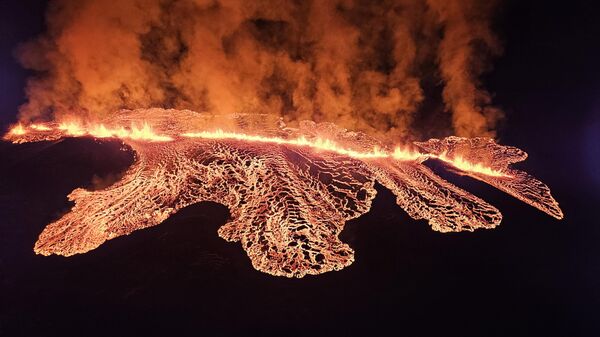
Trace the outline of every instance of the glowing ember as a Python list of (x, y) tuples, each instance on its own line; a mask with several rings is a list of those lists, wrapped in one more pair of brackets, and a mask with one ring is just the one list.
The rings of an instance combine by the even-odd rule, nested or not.
[[(299, 128), (289, 128), (265, 117), (244, 115), (218, 116), (175, 110), (149, 109), (121, 112), (114, 121), (88, 126), (76, 124), (43, 124), (43, 128), (29, 126), (11, 129), (4, 138), (15, 143), (58, 139), (66, 136), (119, 137), (137, 153), (136, 162), (117, 183), (103, 190), (91, 191), (76, 189), (68, 196), (75, 204), (71, 211), (46, 227), (35, 244), (36, 254), (58, 254), (67, 256), (92, 250), (107, 240), (158, 224), (182, 208), (201, 201), (213, 201), (229, 206), (232, 220), (219, 229), (219, 235), (229, 241), (239, 241), (256, 269), (275, 275), (295, 277), (341, 269), (354, 261), (352, 249), (337, 238), (346, 221), (366, 213), (376, 193), (374, 186), (376, 180), (397, 195), (397, 203), (414, 219), (427, 219), (434, 230), (445, 232), (493, 228), (500, 223), (502, 216), (498, 210), (479, 198), (445, 181), (423, 164), (428, 158), (442, 160), (459, 172), (488, 183), (557, 218), (563, 217), (547, 186), (524, 172), (509, 168), (509, 164), (526, 159), (526, 154), (519, 149), (498, 145), (492, 139), (451, 137), (414, 144), (420, 151), (398, 146), (392, 150), (363, 134), (340, 129), (331, 124), (301, 123)], [(143, 125), (128, 128), (123, 125)]]

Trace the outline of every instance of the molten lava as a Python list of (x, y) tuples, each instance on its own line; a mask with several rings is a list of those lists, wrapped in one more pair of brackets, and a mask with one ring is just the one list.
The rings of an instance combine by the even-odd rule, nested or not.
[(7, 136), (20, 136), (25, 134), (26, 132), (26, 131), (22, 124), (18, 123), (20, 124), (18, 124), (9, 130)]
[[(98, 138), (114, 138), (140, 140), (155, 141), (169, 141), (174, 140), (167, 136), (156, 134), (152, 128), (145, 122), (143, 122), (141, 128), (134, 125), (127, 129), (123, 126), (116, 128), (108, 128), (103, 124), (95, 124), (84, 127), (73, 122), (59, 124), (58, 129), (64, 131), (67, 135), (74, 136), (82, 136), (89, 135)], [(34, 129), (46, 131), (52, 130), (52, 127), (45, 125), (36, 125), (37, 128), (31, 127)], [(40, 129), (41, 126), (45, 129)]]
[(273, 275), (296, 277), (342, 269), (354, 260), (353, 250), (337, 238), (346, 221), (367, 212), (376, 193), (374, 186), (376, 180), (397, 195), (397, 202), (413, 219), (427, 219), (434, 230), (445, 232), (493, 228), (500, 223), (502, 216), (495, 207), (444, 180), (422, 163), (427, 159), (442, 160), (455, 171), (485, 182), (559, 219), (563, 214), (546, 185), (524, 172), (509, 168), (510, 164), (524, 160), (527, 154), (517, 148), (498, 145), (492, 139), (451, 137), (414, 144), (414, 148), (404, 147), (390, 148), (361, 133), (347, 131), (327, 123), (301, 122), (299, 128), (290, 128), (266, 116), (248, 115), (215, 116), (184, 110), (147, 109), (120, 112), (118, 118), (104, 123), (82, 124), (72, 122), (18, 125), (5, 134), (5, 139), (17, 143), (58, 139), (71, 136), (121, 139), (137, 153), (135, 164), (114, 184), (102, 190), (90, 191), (79, 188), (68, 195), (75, 204), (71, 211), (46, 227), (35, 244), (34, 252), (45, 255), (58, 254), (67, 256), (92, 250), (107, 240), (158, 224), (182, 208), (201, 201), (213, 201), (229, 206), (232, 220), (219, 229), (219, 235), (229, 241), (240, 241), (255, 268)]

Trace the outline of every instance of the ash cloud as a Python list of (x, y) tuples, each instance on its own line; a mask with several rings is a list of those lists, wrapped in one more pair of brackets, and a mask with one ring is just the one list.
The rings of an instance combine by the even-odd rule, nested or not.
[(489, 58), (501, 52), (501, 47), (489, 26), (495, 5), (474, 0), (321, 1), (147, 0), (115, 1), (92, 0), (70, 1), (57, 0), (51, 3), (47, 16), (48, 31), (42, 36), (19, 47), (16, 53), (23, 66), (36, 71), (26, 87), (28, 102), (20, 108), (20, 117), (25, 120), (61, 118), (74, 115), (84, 119), (107, 118), (116, 110), (154, 107), (181, 108), (218, 113), (267, 113), (282, 116), (288, 123), (307, 118), (318, 122), (329, 121), (348, 128), (403, 139), (419, 135), (411, 126), (422, 110), (423, 101), (431, 95), (423, 80), (434, 77), (443, 89), (441, 98), (448, 113), (439, 118), (447, 118), (453, 129), (446, 132), (466, 136), (494, 136), (494, 126), (503, 113), (491, 104), (490, 94), (481, 86), (480, 75), (489, 68)]

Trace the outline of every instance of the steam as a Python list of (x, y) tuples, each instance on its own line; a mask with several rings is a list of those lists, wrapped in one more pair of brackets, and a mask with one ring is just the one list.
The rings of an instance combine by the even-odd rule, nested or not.
[(430, 94), (424, 84), (424, 78), (436, 78), (443, 87), (443, 99), (455, 133), (464, 136), (494, 136), (495, 123), (503, 114), (491, 104), (490, 94), (480, 85), (479, 77), (488, 67), (489, 56), (498, 54), (501, 49), (489, 26), (494, 6), (473, 0), (323, 1), (147, 0), (117, 1), (90, 0), (72, 1), (57, 0), (51, 4), (47, 14), (48, 30), (46, 34), (19, 47), (17, 54), (23, 66), (37, 71), (26, 87), (28, 102), (21, 107), (20, 115), (23, 120), (52, 119), (74, 116), (84, 119), (108, 118), (117, 109), (158, 107), (227, 113), (238, 112), (276, 114), (291, 122), (303, 119), (334, 122), (344, 127), (401, 138), (413, 137), (416, 131), (411, 126), (418, 113), (426, 114), (422, 107), (425, 97)]

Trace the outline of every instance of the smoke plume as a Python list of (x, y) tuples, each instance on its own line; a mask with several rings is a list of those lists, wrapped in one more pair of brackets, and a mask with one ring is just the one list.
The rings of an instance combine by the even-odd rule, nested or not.
[(16, 54), (24, 67), (37, 71), (26, 87), (28, 102), (20, 108), (20, 117), (25, 120), (64, 118), (68, 116), (89, 119), (109, 117), (115, 110), (154, 107), (181, 108), (218, 113), (266, 113), (279, 115), (289, 122), (305, 119), (334, 122), (348, 128), (390, 135), (397, 139), (413, 137), (417, 132), (411, 126), (418, 114), (426, 114), (421, 104), (431, 95), (424, 85), (424, 78), (434, 78), (442, 88), (442, 97), (447, 114), (439, 117), (448, 119), (453, 128), (447, 132), (465, 136), (493, 136), (496, 121), (501, 117), (501, 111), (491, 105), (490, 94), (480, 85), (480, 75), (489, 68), (489, 58), (502, 50), (489, 25), (495, 5), (474, 0), (381, 0), (290, 1), (194, 0), (140, 0), (120, 1), (86, 0), (75, 1), (57, 0), (50, 4), (47, 15), (48, 31), (42, 36), (19, 47)]

